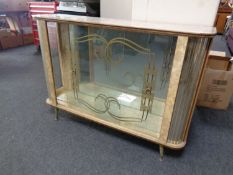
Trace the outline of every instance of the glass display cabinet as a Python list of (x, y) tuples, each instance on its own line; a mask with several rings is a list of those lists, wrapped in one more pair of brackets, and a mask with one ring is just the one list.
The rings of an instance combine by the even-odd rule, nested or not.
[[(217, 33), (214, 27), (204, 27), (169, 24), (162, 24), (134, 21), (125, 21), (109, 19), (52, 14), (54, 15), (40, 15), (34, 16), (38, 24), (45, 73), (48, 91), (48, 96), (47, 103), (55, 107), (56, 111), (59, 109), (75, 114), (78, 116), (156, 143), (160, 145), (160, 152), (162, 157), (164, 147), (179, 149), (185, 146), (192, 115), (194, 110), (197, 95), (206, 62), (206, 57), (212, 37)], [(52, 35), (49, 27), (52, 22), (54, 27)]]

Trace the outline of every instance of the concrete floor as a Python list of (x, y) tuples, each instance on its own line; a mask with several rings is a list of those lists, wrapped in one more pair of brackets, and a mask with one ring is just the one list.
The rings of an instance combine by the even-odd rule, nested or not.
[(159, 159), (159, 155), (158, 146), (148, 142), (84, 120), (77, 118), (70, 114), (62, 111), (59, 113), (60, 117), (60, 121), (54, 121), (54, 112), (45, 102), (47, 94), (41, 56), (34, 54), (35, 49), (33, 45), (19, 48), (6, 50), (0, 52), (0, 140), (0, 175), (7, 175), (95, 175), (127, 175), (153, 175), (157, 174), (172, 175), (231, 175), (233, 171), (233, 101), (231, 104), (228, 111), (220, 111), (203, 108), (199, 108), (195, 111), (187, 144), (184, 150), (180, 151), (165, 150), (165, 157), (162, 163)]

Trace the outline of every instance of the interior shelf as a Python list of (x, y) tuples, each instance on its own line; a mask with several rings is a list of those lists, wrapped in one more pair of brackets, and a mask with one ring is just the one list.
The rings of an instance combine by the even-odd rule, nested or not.
[[(138, 95), (124, 92), (98, 84), (94, 83), (81, 83), (79, 89), (77, 97), (73, 90), (68, 90), (62, 87), (62, 88), (57, 89), (57, 103), (60, 105), (65, 105), (66, 107), (74, 109), (87, 114), (93, 115), (102, 120), (110, 122), (133, 130), (139, 131), (145, 134), (158, 138), (160, 132), (162, 117), (164, 111), (165, 103), (163, 99), (154, 98), (151, 114), (150, 112), (147, 117), (145, 113), (143, 117), (143, 111), (140, 111), (141, 97)], [(109, 110), (106, 109), (107, 98), (114, 99), (115, 96), (115, 102), (110, 100), (109, 105)]]

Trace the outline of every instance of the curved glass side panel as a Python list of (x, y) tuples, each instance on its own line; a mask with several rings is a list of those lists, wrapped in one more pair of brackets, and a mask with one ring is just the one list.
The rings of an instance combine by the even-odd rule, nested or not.
[(198, 78), (199, 78), (202, 71), (202, 67), (204, 63), (206, 56), (205, 58), (206, 53), (208, 50), (209, 39), (207, 38), (196, 38), (190, 37), (188, 42), (188, 46), (186, 52), (184, 61), (184, 65), (181, 73), (181, 77), (177, 94), (178, 93), (175, 106), (174, 105), (174, 110), (175, 112), (173, 114), (171, 123), (168, 137), (168, 141), (171, 143), (176, 144), (182, 143), (185, 139), (185, 131), (189, 118), (189, 113), (192, 106), (193, 100), (192, 100), (196, 92), (196, 90), (198, 83)]

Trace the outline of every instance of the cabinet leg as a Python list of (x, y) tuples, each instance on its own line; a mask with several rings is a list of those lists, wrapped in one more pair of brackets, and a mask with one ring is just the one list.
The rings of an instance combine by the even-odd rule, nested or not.
[(59, 119), (58, 116), (58, 108), (55, 107), (55, 120), (57, 121)]
[(161, 144), (160, 146), (160, 159), (162, 162), (164, 155), (164, 148)]

